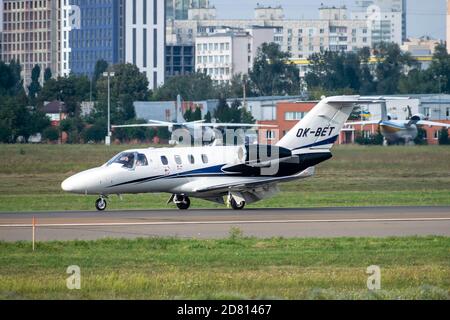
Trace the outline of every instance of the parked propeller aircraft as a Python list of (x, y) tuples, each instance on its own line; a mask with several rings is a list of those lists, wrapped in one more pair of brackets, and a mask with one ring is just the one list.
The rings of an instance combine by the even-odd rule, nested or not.
[(307, 178), (314, 175), (316, 165), (331, 158), (331, 148), (338, 138), (340, 131), (347, 120), (356, 103), (367, 102), (358, 96), (337, 96), (323, 99), (274, 146), (262, 145), (213, 146), (135, 149), (122, 152), (100, 167), (85, 171), (68, 178), (62, 184), (62, 189), (68, 192), (89, 195), (101, 195), (95, 203), (97, 210), (104, 211), (107, 205), (106, 199), (109, 195), (113, 195), (162, 192), (171, 194), (169, 201), (175, 203), (180, 210), (189, 209), (191, 196), (223, 204), (226, 196), (226, 203), (236, 210), (243, 209), (245, 205), (258, 201), (273, 195), (278, 191), (278, 184), (294, 180)]
[(383, 135), (384, 139), (383, 145), (396, 144), (402, 143), (407, 144), (412, 143), (414, 139), (418, 136), (418, 126), (434, 126), (450, 128), (450, 124), (431, 121), (427, 121), (427, 118), (421, 114), (412, 115), (410, 107), (408, 107), (409, 111), (409, 119), (405, 120), (393, 120), (391, 115), (387, 113), (386, 100), (398, 99), (406, 100), (409, 98), (386, 98), (378, 97), (381, 108), (381, 120), (347, 122), (346, 125), (370, 125), (374, 124), (378, 125), (379, 131)]

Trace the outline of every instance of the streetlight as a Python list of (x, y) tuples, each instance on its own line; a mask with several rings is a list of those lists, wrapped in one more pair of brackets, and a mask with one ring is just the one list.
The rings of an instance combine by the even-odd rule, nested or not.
[(111, 143), (111, 134), (110, 115), (110, 91), (110, 78), (115, 76), (115, 72), (111, 72), (107, 71), (109, 72), (104, 72), (102, 76), (107, 77), (108, 81), (108, 102), (107, 121), (107, 135), (105, 138), (105, 145), (109, 146)]

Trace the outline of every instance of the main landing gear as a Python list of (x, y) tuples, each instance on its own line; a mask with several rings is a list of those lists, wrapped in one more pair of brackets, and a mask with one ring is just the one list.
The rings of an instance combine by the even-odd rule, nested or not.
[(227, 200), (230, 207), (234, 210), (243, 210), (246, 204), (245, 199), (240, 193), (232, 193), (230, 192)]
[(96, 200), (95, 205), (97, 210), (99, 211), (103, 211), (105, 210), (107, 206), (107, 202), (105, 198), (104, 197), (100, 197), (100, 198)]
[(182, 195), (175, 195), (174, 194), (173, 201), (180, 210), (185, 210), (189, 209), (190, 205), (190, 200), (188, 196)]

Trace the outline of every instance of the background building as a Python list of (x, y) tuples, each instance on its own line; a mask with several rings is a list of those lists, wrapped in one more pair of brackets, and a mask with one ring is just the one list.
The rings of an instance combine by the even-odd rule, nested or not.
[(195, 69), (195, 62), (194, 45), (185, 44), (176, 45), (168, 44), (166, 46), (166, 61), (165, 65), (166, 71), (166, 77), (190, 74), (194, 73)]
[(149, 81), (150, 88), (153, 89), (164, 83), (165, 75), (165, 0), (127, 0), (125, 4), (125, 62), (135, 64), (141, 71), (145, 73)]
[[(371, 13), (367, 11), (370, 6), (377, 6), (380, 10), (380, 21), (386, 21), (378, 26), (382, 28), (387, 26), (389, 20), (401, 18), (401, 24), (400, 22), (401, 30), (401, 42), (393, 41), (399, 44), (407, 39), (407, 0), (355, 0), (355, 4), (356, 10), (359, 14), (363, 12), (369, 13), (368, 19)], [(399, 40), (398, 39), (398, 21), (396, 21), (391, 34), (395, 34), (395, 39)], [(398, 13), (393, 16), (388, 13), (394, 13)], [(383, 31), (386, 32), (387, 30)]]
[(226, 28), (235, 29), (248, 29), (255, 26), (266, 27), (271, 27), (275, 30), (272, 42), (278, 43), (283, 51), (289, 51), (294, 58), (307, 58), (313, 53), (325, 50), (336, 50), (353, 51), (366, 46), (370, 46), (372, 42), (371, 35), (368, 31), (366, 20), (359, 20), (349, 19), (342, 13), (344, 8), (335, 8), (321, 7), (320, 12), (320, 18), (315, 20), (283, 20), (282, 8), (258, 7), (254, 10), (256, 19), (236, 19), (232, 20), (214, 19), (176, 20), (168, 24), (167, 37), (168, 41), (179, 43), (193, 43), (198, 36), (214, 33), (218, 30)]
[(450, 0), (447, 0), (447, 12), (446, 27), (447, 45), (447, 51), (450, 52)]
[(60, 33), (60, 0), (31, 0), (27, 1), (11, 0), (3, 0), (3, 23), (1, 60), (9, 62), (13, 59), (21, 62), (22, 68), (22, 74), (25, 88), (31, 83), (31, 72), (35, 65), (41, 66), (41, 81), (43, 80), (43, 76), (45, 68), (50, 68), (54, 76), (60, 74), (60, 54), (61, 50)]
[(81, 0), (64, 0), (65, 5), (62, 8), (63, 23), (62, 28), (62, 42), (63, 40), (61, 65), (62, 75), (67, 75), (71, 73), (92, 76), (94, 71), (96, 62), (101, 59), (106, 61), (110, 64), (116, 64), (124, 60), (123, 54), (124, 46), (124, 0), (93, 0), (89, 1)]
[(383, 0), (363, 1), (355, 0), (356, 9), (351, 12), (351, 19), (365, 20), (371, 34), (372, 42), (372, 46), (382, 42), (393, 42), (401, 45), (404, 40), (406, 40), (406, 1), (400, 0)]
[(230, 29), (218, 30), (211, 34), (206, 34), (197, 36), (195, 44), (196, 52), (196, 71), (206, 73), (211, 77), (213, 81), (220, 83), (229, 82), (234, 75), (241, 74), (247, 74), (251, 67), (256, 56), (258, 48), (265, 42), (271, 42), (273, 38), (273, 28), (262, 28), (257, 27), (247, 30), (240, 30)]

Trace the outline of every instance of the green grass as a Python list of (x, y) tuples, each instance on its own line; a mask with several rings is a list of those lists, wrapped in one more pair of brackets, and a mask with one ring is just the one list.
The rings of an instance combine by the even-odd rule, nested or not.
[[(282, 192), (277, 196), (252, 205), (249, 207), (311, 207), (326, 206), (421, 205), (450, 205), (450, 146), (389, 147), (337, 146), (333, 150), (334, 158), (318, 166), (316, 176), (311, 179), (297, 181), (281, 185)], [(95, 197), (89, 197), (65, 194), (60, 188), (60, 183), (67, 177), (75, 173), (104, 163), (116, 153), (135, 146), (116, 146), (106, 147), (101, 145), (0, 145), (0, 211), (73, 210), (92, 210)], [(123, 201), (113, 198), (108, 209), (136, 209), (167, 208), (165, 203), (169, 195), (159, 194), (125, 195)], [(218, 206), (201, 200), (193, 200), (193, 207), (201, 208)]]
[[(245, 238), (234, 232), (232, 237), (219, 240), (146, 239), (126, 240), (111, 240), (37, 243), (37, 251), (32, 252), (29, 242), (9, 243), (0, 242), (0, 299), (194, 299), (259, 299), (263, 298), (288, 299), (450, 299), (450, 237), (414, 237), (377, 239), (361, 238), (319, 239), (289, 239), (277, 238), (267, 239)], [(369, 291), (366, 286), (367, 279), (366, 268), (371, 265), (378, 265), (381, 269), (381, 291)], [(66, 285), (66, 270), (69, 265), (78, 265), (81, 269), (81, 290), (67, 290)]]

